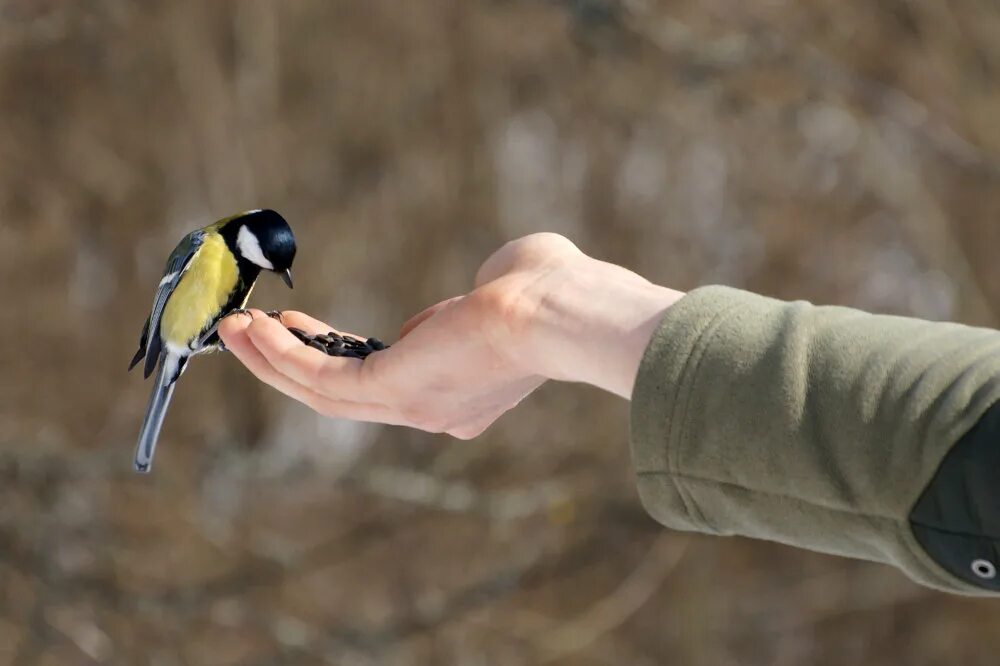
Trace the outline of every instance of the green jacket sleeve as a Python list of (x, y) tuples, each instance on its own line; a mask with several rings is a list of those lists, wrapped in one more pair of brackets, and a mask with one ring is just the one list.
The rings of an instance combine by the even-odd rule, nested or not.
[(631, 417), (631, 446), (641, 500), (654, 518), (672, 528), (724, 535), (746, 535), (829, 553), (891, 563), (924, 585), (966, 594), (996, 594), (1000, 589), (996, 573), (1000, 526), (1000, 412), (985, 416), (1000, 398), (1000, 332), (900, 317), (874, 315), (846, 308), (783, 302), (724, 287), (706, 287), (691, 292), (666, 312), (645, 353), (634, 386)]

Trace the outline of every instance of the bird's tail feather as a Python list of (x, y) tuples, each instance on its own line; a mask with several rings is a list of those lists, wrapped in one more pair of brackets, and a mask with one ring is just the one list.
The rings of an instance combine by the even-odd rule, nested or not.
[(135, 471), (145, 473), (150, 471), (157, 441), (169, 403), (176, 385), (175, 381), (178, 375), (177, 360), (167, 353), (160, 361), (152, 392), (140, 431), (135, 454), (134, 465)]

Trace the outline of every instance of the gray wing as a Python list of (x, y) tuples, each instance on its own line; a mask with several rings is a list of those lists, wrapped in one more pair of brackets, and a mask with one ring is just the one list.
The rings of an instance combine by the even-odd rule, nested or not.
[(161, 352), (162, 344), (159, 331), (160, 319), (167, 301), (192, 258), (204, 241), (204, 230), (197, 230), (185, 236), (168, 258), (162, 279), (155, 295), (151, 312), (144, 325), (138, 349), (129, 366), (129, 371), (145, 357), (144, 376), (148, 378), (155, 367)]

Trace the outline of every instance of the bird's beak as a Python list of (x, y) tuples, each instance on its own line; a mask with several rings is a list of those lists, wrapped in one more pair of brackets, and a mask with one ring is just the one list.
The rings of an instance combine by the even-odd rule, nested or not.
[(290, 269), (286, 269), (285, 271), (280, 274), (281, 278), (287, 286), (291, 289), (293, 288), (293, 282), (291, 273)]

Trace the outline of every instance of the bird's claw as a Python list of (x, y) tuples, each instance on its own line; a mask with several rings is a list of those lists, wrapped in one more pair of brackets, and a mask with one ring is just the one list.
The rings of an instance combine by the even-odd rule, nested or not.
[(283, 313), (280, 311), (272, 310), (265, 312), (267, 316), (278, 321), (279, 323), (283, 323)]

